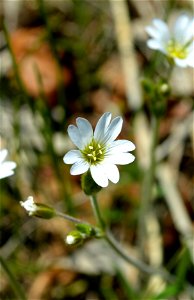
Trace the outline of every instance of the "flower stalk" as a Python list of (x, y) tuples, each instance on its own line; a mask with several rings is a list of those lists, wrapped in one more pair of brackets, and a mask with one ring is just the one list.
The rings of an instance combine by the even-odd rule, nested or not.
[(147, 274), (156, 274), (160, 275), (166, 280), (170, 282), (174, 281), (174, 277), (170, 274), (164, 270), (158, 269), (156, 269), (133, 257), (129, 255), (124, 252), (121, 246), (114, 237), (111, 232), (107, 227), (106, 224), (101, 215), (100, 209), (98, 205), (97, 198), (96, 196), (92, 195), (90, 197), (91, 203), (94, 213), (94, 214), (99, 225), (104, 232), (104, 238), (113, 250), (122, 258), (128, 263), (129, 263), (140, 270), (141, 271)]
[(90, 198), (91, 203), (93, 210), (94, 214), (99, 225), (102, 230), (105, 230), (106, 226), (104, 221), (101, 215), (100, 208), (99, 208), (96, 195), (91, 195)]
[(88, 225), (90, 224), (82, 220), (71, 216), (58, 211), (54, 212), (56, 213), (56, 216), (66, 219), (68, 221), (72, 222), (76, 224), (83, 224)]

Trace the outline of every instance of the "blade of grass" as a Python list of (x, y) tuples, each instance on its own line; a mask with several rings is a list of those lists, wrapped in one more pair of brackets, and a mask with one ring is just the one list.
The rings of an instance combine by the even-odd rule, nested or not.
[(0, 256), (0, 262), (3, 269), (6, 274), (13, 289), (15, 293), (16, 297), (16, 299), (25, 300), (26, 300), (26, 298), (23, 290), (13, 274), (8, 266), (6, 261)]

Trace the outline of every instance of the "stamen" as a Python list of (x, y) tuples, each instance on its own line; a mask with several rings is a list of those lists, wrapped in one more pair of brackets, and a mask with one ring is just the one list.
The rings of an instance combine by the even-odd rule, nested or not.
[(186, 59), (184, 58), (186, 58), (188, 53), (187, 54), (187, 50), (185, 46), (180, 44), (175, 41), (171, 40), (171, 42), (170, 40), (167, 46), (167, 51), (169, 55), (170, 56), (174, 58)]
[(91, 141), (85, 148), (82, 152), (83, 155), (87, 161), (91, 164), (96, 164), (104, 159), (105, 150), (104, 146), (98, 143), (93, 139)]

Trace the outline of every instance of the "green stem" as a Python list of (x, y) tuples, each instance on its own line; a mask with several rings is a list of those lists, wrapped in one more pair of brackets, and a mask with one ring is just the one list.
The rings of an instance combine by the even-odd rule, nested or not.
[(15, 293), (16, 297), (16, 299), (25, 300), (26, 300), (26, 298), (24, 292), (16, 279), (9, 268), (6, 262), (3, 258), (3, 257), (0, 256), (0, 262), (3, 269), (7, 275), (9, 279), (11, 285)]
[(160, 269), (156, 269), (135, 258), (131, 256), (130, 256), (124, 252), (122, 247), (121, 246), (115, 239), (111, 232), (107, 229), (106, 232), (105, 238), (106, 240), (113, 249), (126, 261), (143, 272), (150, 275), (156, 274), (160, 275), (165, 279), (170, 282), (174, 281), (175, 278), (172, 275), (165, 271)]
[(97, 221), (98, 222), (101, 229), (104, 230), (105, 230), (105, 228), (106, 226), (104, 221), (101, 215), (100, 210), (98, 204), (96, 195), (91, 195), (90, 198), (91, 203), (93, 210), (94, 213)]
[(158, 139), (158, 133), (160, 121), (160, 119), (155, 117), (156, 116), (152, 116), (152, 135), (151, 139), (150, 158), (150, 164), (147, 172), (146, 172), (143, 184), (142, 193), (142, 200), (140, 209), (139, 222), (139, 226), (138, 231), (140, 248), (143, 254), (144, 244), (147, 235), (146, 232), (145, 220), (146, 220), (150, 210), (151, 202), (153, 195), (153, 188), (154, 178), (156, 163), (156, 159), (155, 152)]
[(105, 239), (114, 251), (127, 262), (131, 264), (143, 272), (147, 274), (158, 274), (160, 275), (168, 281), (173, 281), (174, 277), (169, 274), (169, 273), (165, 271), (160, 269), (156, 269), (135, 258), (131, 256), (130, 256), (124, 252), (122, 247), (116, 240), (112, 234), (107, 228), (105, 223), (101, 215), (96, 196), (92, 195), (91, 194), (90, 198), (92, 206), (96, 219), (99, 224), (99, 225), (104, 232), (104, 237)]
[(74, 223), (79, 224), (83, 224), (90, 225), (90, 224), (84, 221), (82, 221), (82, 220), (71, 216), (63, 213), (61, 212), (56, 211), (55, 214), (56, 212), (56, 216), (60, 217)]

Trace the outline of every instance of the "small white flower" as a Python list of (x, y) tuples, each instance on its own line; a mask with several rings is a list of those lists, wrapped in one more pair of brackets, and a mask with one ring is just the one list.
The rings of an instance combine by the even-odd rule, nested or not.
[(65, 238), (67, 239), (65, 240), (68, 245), (73, 245), (74, 244), (76, 240), (74, 236), (73, 235), (69, 235)]
[(11, 161), (4, 161), (8, 153), (8, 150), (6, 149), (2, 149), (4, 150), (0, 150), (0, 179), (7, 177), (8, 177), (14, 174), (14, 171), (13, 171), (16, 167), (16, 163)]
[(34, 214), (37, 210), (37, 206), (34, 201), (32, 196), (29, 196), (26, 201), (20, 201), (20, 205), (28, 212), (30, 216)]
[(175, 64), (180, 67), (188, 67), (186, 66), (194, 67), (194, 18), (190, 18), (188, 15), (182, 14), (177, 19), (172, 29), (169, 29), (168, 25), (164, 21), (160, 19), (153, 19), (153, 25), (146, 28), (147, 33), (150, 35), (151, 39), (148, 40), (147, 44), (149, 48), (161, 51), (166, 55), (174, 60)]
[(70, 170), (71, 175), (77, 175), (82, 174), (90, 170), (92, 178), (99, 186), (104, 187), (108, 186), (108, 179), (114, 183), (119, 182), (119, 172), (116, 164), (121, 165), (132, 163), (135, 158), (129, 151), (133, 151), (135, 149), (135, 145), (131, 142), (127, 140), (115, 140), (121, 131), (123, 121), (121, 117), (116, 117), (111, 122), (111, 113), (106, 112), (102, 115), (97, 124), (94, 133), (90, 123), (86, 119), (78, 117), (76, 120), (77, 127), (69, 124), (68, 131), (69, 136), (73, 142), (80, 150), (71, 150), (65, 155), (63, 159), (66, 164), (73, 164)]

